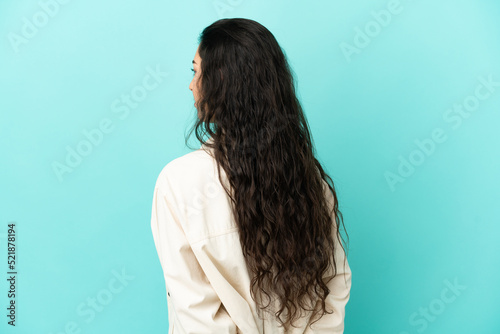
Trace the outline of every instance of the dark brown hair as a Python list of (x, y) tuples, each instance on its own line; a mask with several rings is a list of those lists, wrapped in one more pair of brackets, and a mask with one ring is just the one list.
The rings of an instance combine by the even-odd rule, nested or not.
[[(236, 18), (219, 20), (204, 29), (199, 38), (199, 53), (201, 58), (200, 95), (198, 106), (201, 116), (195, 123), (188, 136), (195, 130), (196, 136), (200, 142), (213, 149), (220, 177), (220, 166), (224, 169), (233, 192), (224, 188), (230, 198), (243, 252), (249, 272), (253, 275), (251, 283), (251, 296), (256, 301), (256, 292), (263, 293), (269, 298), (273, 295), (279, 300), (280, 307), (274, 314), (279, 322), (286, 327), (301, 316), (301, 309), (313, 311), (313, 316), (327, 314), (325, 300), (330, 292), (326, 283), (336, 275), (336, 260), (334, 256), (334, 238), (342, 239), (339, 226), (344, 226), (332, 180), (325, 172), (316, 158), (308, 124), (296, 95), (293, 77), (284, 53), (272, 33), (256, 21)], [(200, 128), (213, 139), (213, 143), (207, 143), (199, 132)], [(284, 323), (281, 319), (281, 315), (286, 309), (288, 317)], [(328, 202), (328, 189), (333, 197), (333, 201)], [(258, 307), (264, 310), (269, 305)], [(320, 302), (321, 310), (315, 306)]]

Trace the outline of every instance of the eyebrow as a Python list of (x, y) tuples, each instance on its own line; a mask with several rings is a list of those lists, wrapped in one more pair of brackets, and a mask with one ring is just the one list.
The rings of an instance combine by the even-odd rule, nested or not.
[(193, 59), (192, 62), (193, 64), (197, 64), (196, 63)]

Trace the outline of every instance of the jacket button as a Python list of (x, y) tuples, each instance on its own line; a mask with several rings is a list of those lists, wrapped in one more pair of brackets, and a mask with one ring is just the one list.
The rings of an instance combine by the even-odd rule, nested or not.
[(167, 292), (168, 296), (170, 296), (170, 294), (171, 293)]

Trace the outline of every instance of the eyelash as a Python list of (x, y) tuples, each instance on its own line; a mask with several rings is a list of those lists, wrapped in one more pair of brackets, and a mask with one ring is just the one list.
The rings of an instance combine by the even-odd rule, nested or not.
[(195, 72), (193, 68), (190, 69), (193, 71), (193, 75), (197, 74), (196, 73), (196, 70)]

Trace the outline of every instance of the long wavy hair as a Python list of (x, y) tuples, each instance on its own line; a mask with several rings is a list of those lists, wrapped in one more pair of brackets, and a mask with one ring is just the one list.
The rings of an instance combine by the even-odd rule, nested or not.
[[(239, 229), (239, 237), (249, 273), (253, 275), (251, 282), (251, 296), (261, 310), (269, 307), (259, 303), (263, 293), (269, 298), (274, 295), (279, 301), (280, 308), (274, 314), (281, 325), (287, 327), (302, 315), (302, 310), (312, 311), (312, 318), (319, 316), (313, 323), (327, 313), (325, 300), (330, 292), (326, 283), (336, 275), (334, 238), (341, 239), (340, 224), (345, 229), (332, 179), (325, 172), (316, 158), (307, 122), (295, 91), (293, 76), (285, 55), (272, 33), (258, 22), (248, 19), (220, 19), (204, 29), (199, 37), (199, 54), (201, 58), (200, 95), (197, 107), (201, 114), (186, 138), (186, 143), (194, 130), (199, 142), (213, 150), (220, 179), (220, 166), (224, 169), (231, 189), (224, 188), (230, 198), (235, 221)], [(333, 196), (333, 206), (328, 202), (326, 196), (328, 189)], [(211, 143), (202, 138), (207, 134), (213, 139)], [(283, 312), (288, 316), (285, 322), (280, 318)]]

